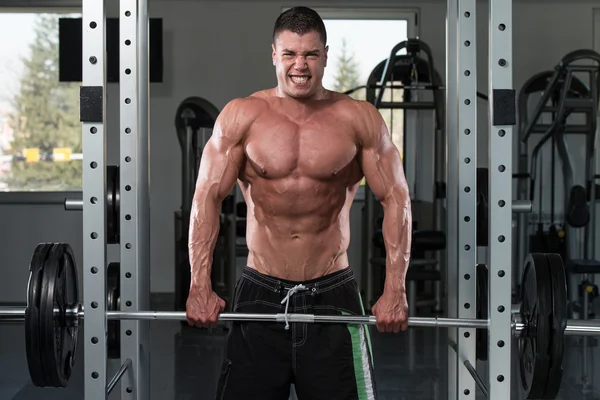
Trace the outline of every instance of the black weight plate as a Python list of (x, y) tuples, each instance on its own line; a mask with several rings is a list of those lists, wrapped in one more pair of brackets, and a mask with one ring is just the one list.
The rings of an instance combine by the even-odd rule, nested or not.
[(40, 324), (43, 337), (42, 344), (42, 353), (48, 386), (55, 387), (66, 387), (71, 374), (76, 352), (78, 335), (78, 325), (69, 323), (66, 316), (66, 310), (79, 302), (78, 283), (75, 258), (69, 245), (58, 243), (53, 246), (44, 265), (41, 304)]
[(28, 282), (27, 293), (27, 304), (24, 323), (25, 327), (26, 351), (29, 372), (33, 385), (40, 387), (46, 387), (46, 382), (45, 373), (41, 353), (41, 333), (39, 324), (40, 322), (40, 299), (44, 264), (49, 251), (52, 246), (52, 243), (41, 243), (36, 246), (31, 259), (29, 269), (30, 273)]
[(525, 264), (521, 293), (521, 308), (520, 312), (526, 322), (526, 328), (519, 342), (519, 352), (521, 383), (527, 399), (538, 399), (543, 396), (547, 381), (550, 364), (549, 355), (549, 347), (551, 339), (551, 332), (552, 304), (550, 271), (546, 257), (540, 253), (528, 254)]
[[(486, 264), (477, 264), (476, 281), (477, 309), (476, 318), (481, 319), (488, 320), (488, 302), (489, 296), (488, 283), (488, 269)], [(476, 334), (476, 359), (483, 361), (487, 361), (489, 352), (488, 337), (488, 330), (477, 329)]]
[(548, 253), (544, 255), (548, 261), (552, 282), (553, 311), (552, 326), (552, 338), (549, 350), (550, 354), (550, 366), (547, 383), (544, 393), (543, 399), (553, 399), (557, 397), (561, 385), (563, 374), (563, 369), (562, 365), (564, 350), (564, 334), (567, 322), (567, 289), (565, 268), (560, 254)]
[[(120, 262), (111, 262), (107, 268), (107, 301), (106, 305), (107, 311), (116, 311), (120, 309)], [(107, 354), (109, 359), (120, 359), (120, 321), (118, 320), (112, 319), (107, 322)]]

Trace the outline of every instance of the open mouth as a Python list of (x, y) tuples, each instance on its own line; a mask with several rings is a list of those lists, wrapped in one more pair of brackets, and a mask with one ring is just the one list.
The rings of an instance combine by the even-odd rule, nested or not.
[(301, 86), (306, 85), (307, 85), (311, 78), (310, 76), (290, 76), (290, 78), (294, 84)]

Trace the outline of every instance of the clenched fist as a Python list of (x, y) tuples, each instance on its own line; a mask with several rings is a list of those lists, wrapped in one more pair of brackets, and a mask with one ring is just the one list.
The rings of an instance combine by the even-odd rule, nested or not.
[(209, 285), (205, 286), (195, 287), (193, 285), (190, 289), (189, 295), (186, 304), (186, 315), (189, 325), (201, 328), (217, 327), (219, 313), (223, 312), (226, 305), (225, 301), (216, 294)]
[(406, 298), (406, 293), (404, 290), (398, 291), (390, 289), (388, 290), (384, 290), (383, 294), (372, 308), (372, 312), (376, 317), (376, 325), (379, 332), (390, 332), (397, 333), (401, 330), (405, 332), (408, 328), (408, 306)]

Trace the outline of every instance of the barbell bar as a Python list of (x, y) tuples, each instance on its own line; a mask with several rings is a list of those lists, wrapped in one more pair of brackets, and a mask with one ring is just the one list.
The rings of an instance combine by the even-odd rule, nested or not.
[[(480, 319), (425, 317), (409, 317), (408, 322), (409, 327), (463, 328), (484, 329), (489, 329), (489, 321)], [(287, 321), (291, 323), (334, 323), (376, 325), (376, 316), (371, 315), (361, 316), (320, 315), (287, 313)], [(186, 312), (161, 311), (106, 311), (107, 320), (156, 320), (187, 321)], [(282, 313), (267, 314), (259, 313), (221, 313), (218, 317), (219, 322), (286, 322), (286, 314)], [(600, 321), (592, 320), (572, 320), (568, 320), (564, 331), (565, 335), (576, 336), (600, 336)], [(0, 322), (22, 322), (25, 318), (26, 307), (0, 306)], [(516, 312), (512, 316), (513, 321), (511, 325), (513, 336), (518, 338), (527, 327), (520, 313)], [(85, 312), (80, 305), (66, 310), (65, 315), (73, 317), (77, 315), (78, 319), (83, 320)]]
[[(287, 313), (287, 322), (294, 323), (334, 323), (376, 325), (376, 317), (372, 315), (360, 316), (319, 315), (307, 314)], [(457, 327), (481, 329), (488, 329), (488, 320), (467, 319), (412, 317), (408, 319), (408, 326), (419, 327)], [(187, 317), (185, 312), (161, 311), (106, 311), (107, 320), (171, 320), (186, 321)], [(218, 315), (219, 322), (286, 322), (286, 314), (282, 313), (269, 314), (253, 313), (222, 313)], [(19, 321), (24, 321), (25, 317), (26, 307), (0, 307), (0, 320)], [(80, 304), (79, 305), (65, 309), (65, 317), (84, 319), (85, 312)]]
[[(490, 321), (481, 319), (451, 318), (409, 317), (408, 322), (409, 327), (463, 328), (488, 329)], [(287, 313), (287, 321), (291, 323), (334, 323), (376, 325), (376, 316), (371, 315), (361, 316), (320, 315)], [(106, 311), (107, 320), (154, 320), (187, 321), (186, 312), (161, 311)], [(282, 313), (267, 314), (259, 313), (221, 313), (218, 317), (219, 322), (286, 322), (286, 314)], [(564, 331), (565, 335), (582, 336), (600, 336), (600, 322), (593, 320), (568, 320)], [(2, 306), (0, 310), (0, 321), (21, 322), (25, 319), (26, 307)], [(516, 312), (513, 316), (512, 329), (514, 337), (520, 337), (521, 333), (526, 330), (526, 325), (520, 313)], [(65, 315), (73, 317), (77, 315), (78, 319), (83, 320), (85, 312), (80, 305), (66, 310)]]

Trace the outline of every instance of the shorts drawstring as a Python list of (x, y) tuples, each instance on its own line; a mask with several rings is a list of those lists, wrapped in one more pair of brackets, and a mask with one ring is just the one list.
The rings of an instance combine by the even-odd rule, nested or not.
[(292, 295), (296, 293), (301, 290), (308, 290), (308, 288), (302, 284), (299, 284), (289, 289), (286, 295), (282, 301), (281, 300), (281, 304), (285, 304), (285, 311), (284, 315), (286, 323), (285, 329), (289, 331), (288, 311), (289, 301)]

